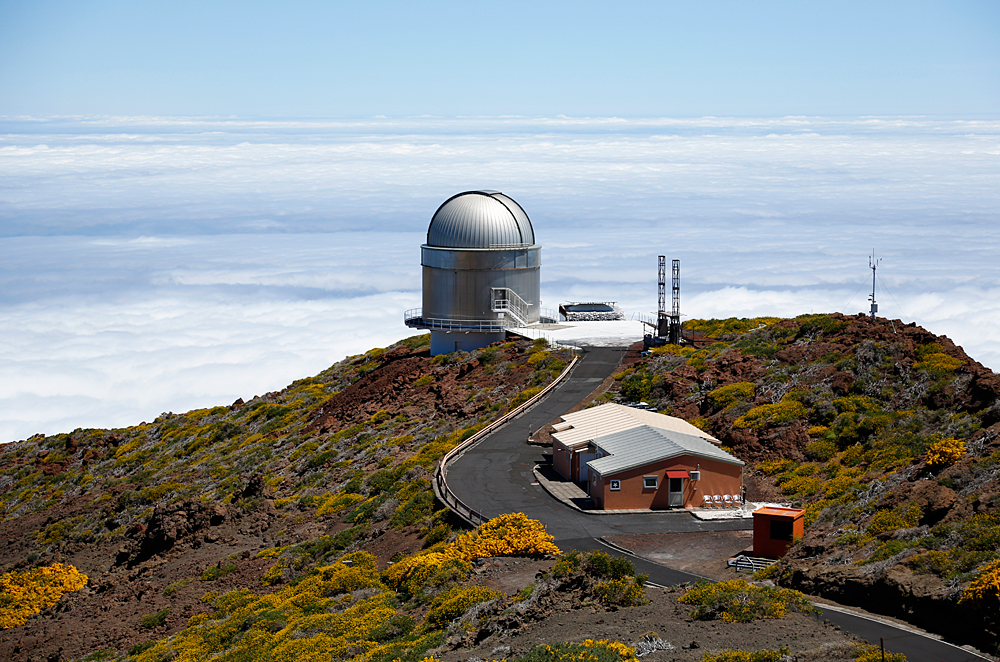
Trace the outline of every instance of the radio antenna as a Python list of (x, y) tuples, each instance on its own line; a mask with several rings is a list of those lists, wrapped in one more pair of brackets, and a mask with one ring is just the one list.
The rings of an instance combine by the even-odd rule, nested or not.
[(871, 322), (875, 323), (875, 316), (878, 310), (878, 307), (875, 296), (876, 292), (875, 288), (876, 286), (876, 271), (878, 264), (881, 260), (881, 258), (875, 260), (875, 251), (873, 247), (872, 254), (869, 259), (869, 268), (873, 271), (872, 292), (870, 296), (871, 306), (870, 310), (871, 318)]

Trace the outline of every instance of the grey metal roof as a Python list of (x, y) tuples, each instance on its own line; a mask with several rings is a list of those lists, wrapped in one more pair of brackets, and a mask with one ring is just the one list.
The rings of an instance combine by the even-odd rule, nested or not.
[(449, 248), (487, 248), (505, 246), (525, 246), (535, 244), (532, 226), (526, 212), (512, 199), (498, 191), (466, 191), (450, 198), (441, 205), (433, 216), (428, 231), (427, 246)]
[(717, 439), (682, 419), (612, 403), (607, 403), (602, 405), (562, 415), (563, 423), (558, 424), (553, 437), (570, 449), (585, 446), (594, 439), (627, 429), (636, 428), (644, 425), (672, 430), (682, 434), (700, 437), (717, 446), (722, 445)]
[(610, 455), (586, 462), (589, 466), (602, 476), (608, 476), (640, 466), (682, 455), (693, 455), (741, 466), (745, 463), (702, 438), (667, 429), (644, 425), (624, 430), (593, 439), (592, 444)]

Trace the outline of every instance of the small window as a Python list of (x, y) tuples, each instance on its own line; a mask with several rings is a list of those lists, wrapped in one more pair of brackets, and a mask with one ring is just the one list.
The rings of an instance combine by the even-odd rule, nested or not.
[(789, 541), (793, 541), (793, 526), (791, 521), (783, 520), (771, 520), (770, 525), (770, 536), (772, 540)]
[(643, 476), (643, 485), (644, 489), (656, 489), (658, 486), (658, 476)]
[(611, 480), (610, 483), (610, 490), (613, 491), (620, 491), (620, 480)]

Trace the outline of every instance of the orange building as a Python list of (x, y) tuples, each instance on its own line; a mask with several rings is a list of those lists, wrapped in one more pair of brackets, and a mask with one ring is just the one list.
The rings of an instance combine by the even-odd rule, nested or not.
[(755, 556), (771, 558), (780, 558), (784, 556), (790, 546), (804, 535), (804, 510), (800, 509), (769, 506), (765, 506), (754, 511), (753, 516), (754, 527), (753, 544), (753, 552)]
[(681, 419), (615, 404), (608, 404), (563, 416), (563, 421), (553, 428), (553, 466), (561, 476), (584, 485), (598, 508), (606, 510), (688, 508), (704, 506), (732, 506), (740, 503), (743, 462), (721, 449), (718, 440)]

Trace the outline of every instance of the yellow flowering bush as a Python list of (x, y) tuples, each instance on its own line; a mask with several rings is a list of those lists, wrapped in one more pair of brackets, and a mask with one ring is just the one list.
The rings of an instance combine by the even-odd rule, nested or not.
[(6, 629), (22, 625), (32, 616), (56, 604), (64, 594), (80, 590), (86, 585), (88, 578), (73, 566), (56, 563), (51, 565), (22, 571), (8, 572), (0, 576), (0, 629)]
[(950, 356), (943, 352), (943, 348), (938, 343), (930, 343), (917, 349), (917, 355), (918, 361), (912, 366), (916, 370), (921, 370), (925, 371), (933, 377), (942, 377), (948, 375), (964, 364), (962, 360)]
[(927, 456), (927, 464), (934, 468), (942, 468), (950, 466), (960, 460), (967, 450), (966, 444), (954, 438), (945, 438), (933, 442), (928, 449)]
[(409, 596), (417, 595), (428, 580), (444, 568), (453, 565), (458, 569), (468, 571), (467, 562), (480, 558), (503, 556), (559, 555), (561, 551), (553, 543), (554, 538), (546, 532), (544, 526), (536, 520), (529, 519), (522, 513), (513, 513), (499, 516), (486, 522), (476, 529), (461, 535), (452, 543), (438, 550), (404, 558), (383, 572), (382, 578), (386, 585)]
[(736, 428), (745, 429), (750, 428), (757, 429), (772, 425), (791, 421), (805, 417), (808, 412), (807, 408), (800, 402), (793, 400), (786, 400), (778, 403), (761, 405), (752, 409), (735, 420), (733, 424)]
[(442, 552), (429, 552), (413, 556), (406, 557), (395, 563), (382, 573), (382, 579), (386, 585), (408, 596), (416, 596), (429, 578), (435, 574), (448, 559)]
[(767, 475), (773, 475), (785, 472), (795, 468), (796, 464), (793, 460), (787, 459), (775, 459), (777, 460), (764, 461), (757, 465), (757, 470)]
[(587, 639), (578, 644), (569, 642), (553, 644), (536, 645), (531, 651), (515, 659), (514, 662), (639, 662), (634, 649), (620, 642), (604, 639), (597, 640)]
[(881, 648), (870, 644), (858, 644), (854, 650), (855, 662), (886, 662), (906, 662), (907, 659), (904, 653), (893, 653), (886, 651), (883, 658)]
[(476, 529), (460, 536), (448, 547), (446, 553), (449, 557), (458, 558), (469, 561), (479, 558), (506, 556), (558, 555), (562, 552), (553, 542), (555, 538), (546, 532), (543, 524), (536, 520), (530, 519), (522, 513), (510, 513), (493, 518)]
[(1000, 558), (986, 565), (969, 585), (963, 591), (958, 603), (966, 603), (978, 606), (991, 599), (995, 602), (1000, 598)]
[(335, 494), (326, 494), (318, 499), (321, 499), (316, 511), (316, 516), (319, 517), (329, 514), (334, 514), (342, 511), (360, 502), (365, 500), (365, 497), (359, 494), (347, 492), (342, 492)]
[(880, 510), (872, 517), (866, 530), (868, 534), (875, 535), (895, 530), (914, 527), (918, 524), (922, 513), (920, 506), (914, 503), (897, 506), (891, 510)]
[(431, 608), (426, 617), (425, 624), (427, 629), (432, 630), (444, 628), (453, 620), (463, 614), (474, 605), (501, 597), (502, 593), (480, 586), (473, 586), (469, 587), (455, 587), (435, 597), (431, 604)]
[(709, 392), (708, 396), (716, 409), (728, 409), (733, 406), (740, 403), (753, 396), (756, 388), (754, 383), (750, 382), (738, 382), (721, 387)]
[(642, 581), (634, 577), (628, 577), (620, 579), (598, 583), (594, 589), (597, 596), (603, 604), (610, 605), (630, 606), (644, 604), (646, 600)]
[(701, 662), (780, 662), (788, 657), (789, 651), (788, 647), (783, 647), (777, 650), (766, 649), (751, 651), (724, 649), (716, 653), (706, 653), (702, 658)]
[(284, 578), (284, 572), (287, 565), (284, 560), (279, 560), (261, 576), (261, 584), (264, 586), (271, 586), (282, 582)]
[(726, 622), (750, 622), (758, 618), (781, 618), (788, 614), (789, 608), (806, 614), (816, 610), (801, 592), (790, 589), (751, 585), (741, 578), (717, 583), (701, 583), (690, 589), (679, 598), (679, 602), (695, 606), (694, 610), (690, 613), (691, 617), (700, 620), (712, 620), (719, 618)]

